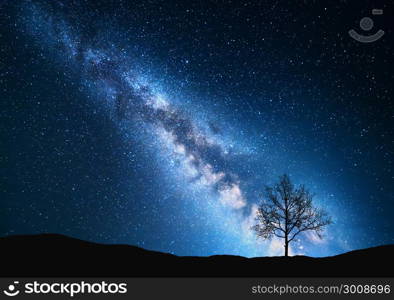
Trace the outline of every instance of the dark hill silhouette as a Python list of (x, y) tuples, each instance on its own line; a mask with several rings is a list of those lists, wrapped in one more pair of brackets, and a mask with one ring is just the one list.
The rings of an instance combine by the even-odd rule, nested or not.
[(198, 276), (249, 277), (334, 277), (338, 276), (349, 277), (390, 277), (394, 275), (393, 261), (394, 245), (389, 245), (354, 251), (335, 256), (322, 258), (315, 258), (303, 256), (287, 257), (268, 257), (248, 258), (237, 256), (224, 255), (205, 257), (182, 257), (143, 249), (138, 247), (125, 245), (108, 245), (92, 243), (60, 235), (50, 234), (37, 235), (13, 236), (0, 238), (0, 250), (2, 258), (2, 264), (0, 268), (0, 276), (43, 276), (59, 277), (86, 276), (131, 276), (145, 277), (164, 276), (181, 276), (194, 277)]

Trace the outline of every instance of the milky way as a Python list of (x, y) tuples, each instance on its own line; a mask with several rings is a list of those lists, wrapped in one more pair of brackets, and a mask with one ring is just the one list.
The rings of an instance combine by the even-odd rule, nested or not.
[[(290, 154), (286, 149), (295, 144), (306, 145), (302, 136), (294, 134), (281, 139), (280, 133), (287, 124), (276, 124), (274, 118), (258, 110), (258, 116), (262, 115), (267, 126), (254, 131), (253, 126), (246, 125), (247, 119), (232, 110), (230, 114), (218, 95), (206, 101), (187, 87), (187, 80), (167, 80), (170, 76), (161, 69), (160, 63), (151, 63), (146, 57), (133, 53), (133, 45), (127, 48), (119, 42), (122, 29), (104, 21), (94, 33), (89, 32), (87, 24), (80, 24), (73, 18), (42, 5), (27, 1), (20, 9), (20, 15), (17, 26), (27, 39), (51, 61), (59, 72), (65, 72), (75, 86), (97, 110), (103, 110), (122, 137), (122, 143), (138, 145), (139, 153), (130, 155), (128, 163), (121, 165), (125, 169), (132, 169), (139, 165), (147, 171), (144, 177), (160, 188), (160, 205), (166, 206), (165, 201), (173, 201), (167, 206), (180, 208), (170, 211), (153, 213), (169, 228), (159, 230), (172, 238), (164, 238), (158, 247), (149, 241), (151, 234), (143, 232), (144, 223), (131, 225), (136, 237), (122, 240), (163, 251), (186, 255), (206, 255), (218, 253), (239, 254), (249, 256), (282, 254), (284, 248), (279, 240), (258, 241), (250, 230), (264, 185), (274, 182), (281, 173), (287, 172), (293, 175), (296, 183), (305, 183), (316, 192), (316, 204), (325, 208), (333, 215), (335, 223), (325, 233), (325, 240), (320, 240), (313, 234), (306, 234), (293, 244), (292, 254), (327, 255), (354, 248), (355, 230), (350, 228), (353, 215), (349, 213), (352, 204), (344, 200), (344, 193), (339, 192), (329, 180), (313, 178), (312, 174), (320, 174), (319, 165), (300, 167), (307, 160), (302, 151)], [(193, 242), (193, 238), (186, 242), (173, 233), (183, 229), (182, 218), (196, 220), (188, 222), (188, 229), (201, 235), (196, 247), (175, 246)], [(112, 213), (119, 215), (128, 210), (143, 211), (151, 199), (141, 199), (137, 202), (124, 203)], [(303, 106), (294, 102), (287, 90), (291, 87), (290, 82), (278, 91), (278, 103), (287, 103), (285, 108)], [(320, 152), (326, 143), (323, 139), (313, 146)], [(245, 102), (243, 114), (254, 109)], [(146, 183), (137, 185), (139, 190), (149, 190)], [(96, 110), (88, 112), (94, 118)], [(118, 242), (116, 237), (107, 240)], [(127, 236), (128, 229), (121, 236)]]
[[(61, 50), (59, 60), (66, 54), (65, 62), (76, 68), (77, 72), (81, 73), (86, 85), (99, 91), (107, 109), (113, 120), (128, 133), (128, 121), (132, 122), (137, 120), (149, 125), (153, 135), (157, 141), (155, 145), (159, 151), (168, 151), (182, 164), (174, 170), (188, 179), (190, 189), (198, 186), (207, 188), (198, 193), (207, 193), (221, 205), (222, 213), (227, 210), (240, 211), (235, 215), (226, 215), (224, 223), (228, 226), (238, 227), (239, 234), (250, 238), (249, 228), (254, 217), (255, 206), (249, 207), (241, 187), (241, 178), (232, 167), (236, 158), (232, 152), (224, 146), (217, 133), (221, 129), (210, 123), (208, 132), (204, 132), (197, 127), (192, 116), (188, 116), (171, 104), (171, 101), (153, 90), (149, 83), (144, 83), (130, 65), (130, 59), (127, 55), (114, 53), (107, 50), (90, 46), (88, 41), (84, 41), (70, 33), (71, 27), (62, 21), (55, 22), (50, 16), (48, 23), (43, 11), (32, 7), (33, 20), (38, 24), (45, 25), (45, 32), (51, 32), (50, 37), (46, 36), (45, 40), (52, 48)], [(207, 196), (199, 195), (201, 199)]]

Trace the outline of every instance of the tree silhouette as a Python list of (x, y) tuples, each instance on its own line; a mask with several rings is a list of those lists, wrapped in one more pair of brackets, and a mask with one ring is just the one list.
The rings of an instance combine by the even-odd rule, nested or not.
[(289, 243), (293, 241), (300, 233), (307, 231), (314, 231), (321, 239), (323, 227), (332, 223), (331, 217), (322, 209), (315, 208), (312, 204), (313, 195), (302, 185), (296, 188), (291, 182), (289, 176), (285, 174), (279, 178), (279, 182), (271, 186), (265, 186), (266, 198), (259, 206), (256, 217), (257, 224), (252, 227), (258, 237), (265, 239), (270, 239), (274, 236), (284, 239), (285, 256), (288, 256), (288, 249)]

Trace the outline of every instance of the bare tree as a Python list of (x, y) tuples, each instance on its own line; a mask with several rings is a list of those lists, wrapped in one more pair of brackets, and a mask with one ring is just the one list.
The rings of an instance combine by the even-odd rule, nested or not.
[(313, 207), (312, 203), (313, 195), (302, 185), (296, 188), (291, 182), (289, 176), (285, 174), (279, 178), (279, 182), (271, 187), (267, 186), (265, 189), (266, 193), (266, 198), (259, 206), (256, 217), (257, 224), (252, 227), (258, 237), (265, 239), (271, 239), (273, 236), (284, 239), (285, 256), (288, 256), (288, 251), (289, 243), (293, 241), (300, 233), (307, 231), (314, 231), (321, 239), (323, 227), (332, 223), (332, 219), (324, 210)]

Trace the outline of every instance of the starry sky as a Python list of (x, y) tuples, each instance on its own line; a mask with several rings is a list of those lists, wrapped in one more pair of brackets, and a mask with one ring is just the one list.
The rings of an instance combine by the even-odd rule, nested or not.
[[(1, 90), (0, 164), (0, 236), (49, 232), (59, 233), (95, 242), (129, 244), (180, 255), (236, 254), (246, 256), (283, 255), (283, 247), (280, 240), (258, 241), (250, 229), (265, 186), (274, 183), (282, 173), (288, 173), (295, 184), (305, 184), (315, 195), (315, 204), (329, 212), (335, 222), (325, 230), (323, 241), (309, 232), (291, 245), (291, 253), (318, 256), (332, 255), (355, 249), (394, 243), (393, 126), (393, 52), (392, 3), (388, 1), (148, 1), (23, 1), (0, 1), (0, 84)], [(362, 33), (359, 23), (362, 17), (370, 16), (373, 8), (384, 9), (384, 15), (373, 17), (375, 26), (371, 31), (383, 29), (386, 36), (372, 44), (362, 44), (349, 37), (348, 31), (353, 28)]]

